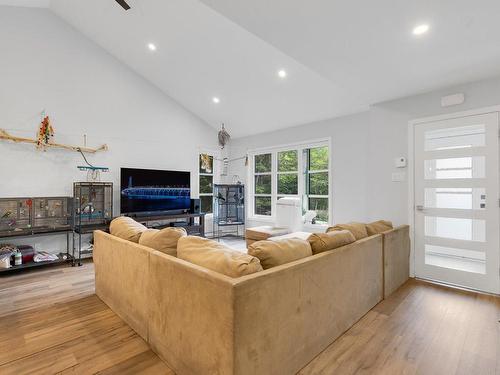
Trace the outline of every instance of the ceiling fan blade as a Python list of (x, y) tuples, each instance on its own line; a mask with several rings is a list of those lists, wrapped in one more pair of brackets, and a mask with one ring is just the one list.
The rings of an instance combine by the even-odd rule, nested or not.
[(130, 8), (130, 7), (125, 0), (115, 0), (116, 2), (126, 10), (129, 10)]

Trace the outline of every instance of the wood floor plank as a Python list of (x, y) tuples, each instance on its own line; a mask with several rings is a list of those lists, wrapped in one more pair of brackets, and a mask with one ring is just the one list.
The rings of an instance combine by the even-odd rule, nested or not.
[[(379, 304), (300, 371), (299, 375), (402, 374), (420, 374), (431, 375), (500, 374), (500, 297), (457, 290), (416, 280), (411, 280), (391, 296)], [(173, 371), (152, 352), (146, 343), (95, 295), (93, 263), (88, 262), (82, 267), (57, 267), (0, 277), (0, 374), (153, 374), (174, 375)]]

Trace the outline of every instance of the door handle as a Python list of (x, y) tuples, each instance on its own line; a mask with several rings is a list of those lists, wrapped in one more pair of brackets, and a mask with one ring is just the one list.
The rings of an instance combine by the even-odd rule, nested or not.
[(425, 207), (422, 205), (416, 205), (416, 210), (420, 211), (424, 211)]

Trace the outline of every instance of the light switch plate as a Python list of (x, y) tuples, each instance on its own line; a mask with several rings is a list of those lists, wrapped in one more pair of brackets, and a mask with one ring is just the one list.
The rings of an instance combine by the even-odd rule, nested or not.
[(392, 173), (392, 182), (401, 182), (405, 181), (406, 175), (406, 173), (404, 172), (398, 172), (396, 173)]

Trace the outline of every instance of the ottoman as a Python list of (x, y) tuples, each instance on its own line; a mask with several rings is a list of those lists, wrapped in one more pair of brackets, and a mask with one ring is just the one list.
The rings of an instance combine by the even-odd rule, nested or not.
[(260, 227), (247, 228), (245, 232), (246, 245), (248, 246), (253, 243), (257, 241), (266, 240), (272, 237), (284, 235), (290, 233), (289, 228), (278, 227), (268, 226), (258, 226)]

